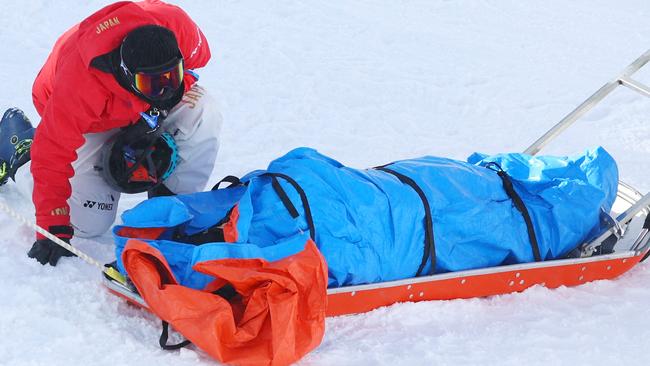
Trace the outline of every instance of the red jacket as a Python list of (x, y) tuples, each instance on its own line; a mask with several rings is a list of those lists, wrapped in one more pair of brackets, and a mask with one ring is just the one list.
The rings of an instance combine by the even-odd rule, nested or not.
[[(31, 150), (31, 170), (34, 180), (33, 200), (36, 210), (37, 224), (45, 228), (54, 225), (70, 225), (68, 200), (71, 194), (70, 178), (75, 174), (71, 164), (77, 157), (76, 150), (84, 144), (83, 134), (101, 132), (128, 125), (139, 118), (139, 113), (149, 109), (149, 105), (119, 85), (114, 76), (90, 66), (92, 60), (117, 48), (128, 32), (140, 26), (152, 24), (163, 26), (174, 32), (184, 59), (186, 69), (193, 69), (205, 66), (210, 58), (209, 46), (202, 32), (186, 13), (178, 7), (155, 0), (141, 2), (119, 2), (103, 8), (70, 29), (59, 38), (34, 83), (32, 92), (34, 104), (41, 117)], [(189, 89), (196, 81), (191, 75), (185, 74), (185, 90)]]

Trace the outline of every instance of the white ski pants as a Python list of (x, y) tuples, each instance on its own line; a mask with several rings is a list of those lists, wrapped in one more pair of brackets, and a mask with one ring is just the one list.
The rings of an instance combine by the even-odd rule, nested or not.
[[(175, 138), (179, 155), (176, 169), (164, 183), (172, 192), (179, 194), (198, 192), (204, 190), (213, 169), (219, 146), (219, 137), (223, 118), (216, 107), (215, 100), (201, 87), (195, 84), (184, 96), (181, 102), (170, 111), (162, 126), (168, 132)], [(74, 229), (74, 236), (91, 237), (104, 234), (114, 223), (121, 193), (112, 189), (105, 181), (95, 166), (102, 166), (100, 161), (102, 148), (107, 140), (120, 130), (116, 129), (105, 132), (85, 134), (85, 144), (77, 150), (78, 159), (72, 164), (75, 174), (71, 179), (72, 194), (69, 200), (71, 223)], [(33, 182), (30, 175), (30, 168), (27, 164), (19, 170), (18, 184), (23, 187), (28, 186), (30, 197), (33, 187)]]

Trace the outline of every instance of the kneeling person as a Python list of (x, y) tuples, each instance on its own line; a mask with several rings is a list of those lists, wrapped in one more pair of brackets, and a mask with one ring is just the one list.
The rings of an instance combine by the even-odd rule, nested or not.
[[(34, 131), (24, 114), (15, 110), (8, 111), (0, 124), (0, 183), (15, 177), (21, 185), (27, 184), (30, 169), (33, 180), (33, 196), (37, 224), (68, 243), (73, 236), (90, 237), (104, 234), (114, 222), (120, 194), (148, 191), (150, 196), (195, 192), (203, 190), (211, 172), (218, 151), (221, 116), (213, 107), (215, 103), (205, 89), (196, 84), (198, 76), (191, 70), (205, 66), (211, 56), (208, 44), (199, 28), (181, 8), (160, 2), (150, 3), (122, 2), (105, 7), (65, 33), (58, 41), (35, 81), (33, 89), (34, 104), (42, 120)], [(38, 233), (37, 238), (28, 255), (43, 264), (56, 265), (61, 256), (73, 255)], [(31, 155), (31, 168), (24, 167)], [(111, 19), (107, 26), (99, 27), (107, 19)], [(13, 143), (14, 134), (19, 141)]]

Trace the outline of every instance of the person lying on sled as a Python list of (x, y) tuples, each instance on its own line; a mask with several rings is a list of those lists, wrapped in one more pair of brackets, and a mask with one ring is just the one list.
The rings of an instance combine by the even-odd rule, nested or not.
[[(121, 2), (106, 6), (70, 29), (59, 38), (33, 84), (33, 101), (41, 119), (35, 130), (23, 112), (14, 108), (5, 112), (0, 123), (0, 185), (14, 177), (20, 167), (18, 183), (31, 187), (30, 170), (33, 177), (33, 197), (37, 224), (68, 243), (73, 236), (92, 237), (105, 233), (114, 222), (121, 193), (149, 192), (149, 196), (196, 192), (204, 189), (218, 152), (221, 117), (210, 94), (197, 84), (198, 76), (191, 70), (205, 66), (210, 58), (210, 49), (203, 33), (190, 17), (178, 7), (158, 1)], [(37, 233), (37, 239), (27, 254), (42, 264), (56, 265), (60, 257), (74, 255)]]
[(118, 269), (128, 275), (122, 261), (125, 248), (131, 238), (141, 239), (164, 255), (180, 284), (200, 290), (215, 279), (196, 269), (200, 263), (213, 260), (257, 258), (272, 261), (297, 255), (312, 241), (327, 262), (329, 288), (381, 282), (440, 273), (562, 258), (600, 233), (602, 217), (610, 212), (617, 193), (618, 171), (615, 161), (603, 148), (594, 148), (573, 156), (534, 156), (518, 153), (489, 155), (475, 154), (464, 161), (432, 156), (403, 160), (370, 169), (353, 169), (310, 148), (298, 148), (271, 162), (266, 170), (255, 170), (238, 180), (231, 177), (226, 180), (233, 184), (226, 188), (217, 185), (212, 191), (147, 200), (122, 214), (123, 225), (114, 228)]

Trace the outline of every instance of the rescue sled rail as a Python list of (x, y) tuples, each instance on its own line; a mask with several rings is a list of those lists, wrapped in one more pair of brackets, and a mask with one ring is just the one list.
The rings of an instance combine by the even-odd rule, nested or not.
[[(597, 247), (601, 245), (616, 229), (611, 227), (594, 240), (586, 245), (583, 250), (589, 250), (589, 255), (578, 258), (559, 259), (539, 262), (533, 262), (445, 273), (386, 282), (328, 289), (328, 294), (351, 293), (358, 291), (413, 285), (419, 283), (451, 279), (462, 279), (474, 276), (486, 275), (539, 268), (563, 267), (597, 262), (602, 263), (611, 260), (626, 260), (646, 253), (650, 244), (650, 230), (642, 228), (635, 237), (631, 237), (638, 231), (624, 230), (616, 245), (619, 250), (610, 254), (592, 255)], [(650, 213), (648, 206), (650, 202), (650, 195), (643, 195), (626, 183), (620, 182), (617, 196), (625, 205), (625, 210), (615, 218), (618, 223), (629, 227), (634, 219), (636, 225), (641, 225)]]
[(631, 78), (632, 75), (644, 66), (650, 61), (650, 50), (648, 50), (627, 67), (617, 78), (605, 84), (576, 108), (567, 115), (547, 132), (524, 151), (526, 154), (535, 155), (544, 147), (565, 130), (577, 120), (589, 111), (601, 101), (619, 85), (623, 85), (647, 97), (650, 97), (650, 87), (647, 86)]
[(621, 260), (634, 257), (639, 254), (635, 251), (628, 250), (623, 252), (584, 258), (577, 258), (527, 263), (507, 265), (470, 270), (438, 274), (393, 281), (343, 287), (328, 289), (328, 294), (343, 293), (350, 293), (354, 291), (371, 290), (399, 286), (405, 286), (420, 283), (425, 283), (434, 280), (461, 278), (480, 275), (489, 275), (498, 273), (525, 270), (535, 268), (544, 268), (559, 267), (576, 264), (582, 264), (616, 259)]
[(134, 290), (112, 279), (104, 278), (105, 284), (110, 290), (115, 292), (118, 296), (122, 297), (134, 305), (141, 307), (145, 309), (149, 309), (147, 305), (143, 298)]

